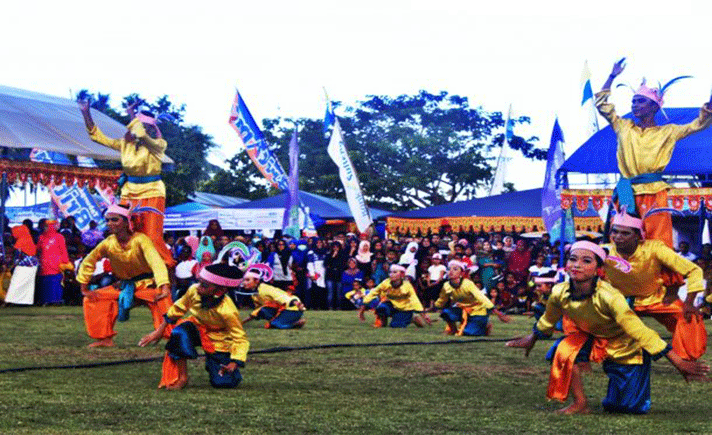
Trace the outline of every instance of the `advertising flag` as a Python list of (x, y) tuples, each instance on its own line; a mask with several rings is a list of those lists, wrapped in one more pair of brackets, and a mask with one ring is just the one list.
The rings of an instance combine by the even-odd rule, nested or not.
[(542, 216), (545, 226), (551, 237), (552, 241), (560, 240), (564, 243), (570, 243), (575, 241), (575, 231), (572, 213), (571, 209), (564, 211), (561, 207), (561, 190), (567, 187), (567, 180), (560, 178), (557, 183), (557, 177), (565, 177), (565, 174), (559, 174), (558, 171), (564, 161), (564, 137), (557, 118), (554, 125), (549, 149), (544, 182), (542, 190)]

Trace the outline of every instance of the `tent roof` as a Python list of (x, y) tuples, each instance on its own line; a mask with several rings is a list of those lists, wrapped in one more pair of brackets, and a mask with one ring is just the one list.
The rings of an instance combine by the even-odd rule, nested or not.
[(167, 213), (179, 213), (190, 212), (194, 211), (209, 210), (213, 208), (208, 205), (206, 205), (196, 202), (188, 202), (176, 205), (171, 207), (167, 207), (165, 211)]
[(197, 203), (211, 207), (226, 208), (248, 202), (248, 200), (242, 198), (230, 196), (216, 194), (197, 191), (187, 197), (188, 199)]
[[(87, 134), (83, 119), (76, 102), (68, 99), (0, 85), (0, 146), (14, 148), (37, 148), (77, 156), (85, 156), (100, 160), (120, 160), (120, 153), (110, 148), (94, 143)], [(92, 117), (99, 128), (109, 137), (122, 137), (126, 131), (125, 126), (96, 110), (92, 109)], [(165, 157), (163, 163), (172, 163), (171, 158)]]
[[(528, 190), (510, 192), (498, 195), (445, 204), (393, 214), (392, 217), (411, 219), (422, 219), (446, 217), (468, 217), (472, 216), (483, 217), (500, 217), (504, 216), (515, 217), (542, 217), (541, 198), (542, 188)], [(598, 216), (593, 212), (587, 212), (583, 216)]]
[[(595, 134), (577, 149), (562, 166), (563, 170), (580, 173), (618, 173), (617, 158), (617, 139), (610, 124)], [(706, 129), (679, 141), (672, 155), (671, 160), (663, 173), (669, 175), (687, 175), (712, 173), (712, 129)], [(656, 122), (660, 125), (672, 123), (677, 124), (685, 124), (694, 120), (699, 114), (700, 108), (666, 108), (665, 111), (670, 119), (666, 119), (660, 112), (656, 115)], [(632, 113), (628, 113), (624, 118), (633, 119)]]
[[(319, 216), (323, 219), (349, 219), (353, 217), (347, 202), (341, 201), (302, 191), (299, 191), (299, 198), (302, 203), (310, 209), (310, 212)], [(275, 196), (244, 203), (229, 208), (255, 209), (278, 208), (284, 208), (286, 200), (287, 193), (281, 193)], [(386, 211), (369, 207), (370, 212), (373, 219), (384, 217), (390, 213)]]

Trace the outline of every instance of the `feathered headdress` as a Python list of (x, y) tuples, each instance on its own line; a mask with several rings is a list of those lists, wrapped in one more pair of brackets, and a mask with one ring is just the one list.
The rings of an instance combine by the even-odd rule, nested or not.
[(640, 86), (636, 89), (627, 84), (619, 84), (618, 87), (623, 86), (627, 86), (633, 91), (634, 95), (641, 95), (655, 102), (659, 107), (664, 116), (668, 119), (668, 117), (663, 108), (665, 94), (670, 86), (682, 79), (690, 78), (693, 76), (687, 75), (679, 76), (670, 80), (665, 85), (661, 85), (658, 81), (658, 87), (647, 87), (646, 80), (644, 77)]

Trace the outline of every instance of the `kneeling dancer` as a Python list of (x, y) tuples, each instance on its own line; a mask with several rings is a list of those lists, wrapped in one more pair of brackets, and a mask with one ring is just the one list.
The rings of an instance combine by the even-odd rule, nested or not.
[[(410, 282), (405, 279), (405, 275), (406, 269), (400, 265), (394, 264), (390, 266), (389, 277), (368, 293), (363, 299), (363, 305), (359, 311), (360, 317), (372, 300), (381, 300), (375, 309), (376, 316), (380, 319), (379, 326), (386, 326), (388, 323), (388, 318), (392, 318), (390, 326), (393, 328), (405, 328), (412, 322), (414, 313), (420, 315), (424, 310), (423, 306)], [(416, 326), (423, 326), (430, 319), (424, 318), (416, 318)]]
[(266, 319), (265, 328), (287, 329), (300, 328), (307, 322), (302, 317), (306, 308), (298, 297), (290, 294), (280, 289), (262, 282), (264, 274), (271, 278), (272, 270), (266, 265), (259, 265), (264, 269), (260, 270), (253, 265), (251, 269), (246, 272), (242, 284), (243, 289), (250, 293), (256, 308), (244, 322), (244, 324), (254, 319)]
[[(444, 284), (439, 297), (435, 303), (435, 308), (442, 309), (441, 316), (446, 322), (445, 334), (452, 335), (481, 336), (490, 334), (492, 325), (489, 321), (489, 311), (494, 312), (502, 322), (506, 323), (510, 321), (509, 317), (496, 310), (493, 304), (471, 280), (464, 278), (467, 268), (465, 263), (452, 259), (448, 264), (448, 280)], [(456, 325), (461, 322), (459, 327)]]
[(188, 383), (187, 360), (198, 358), (196, 347), (201, 346), (205, 352), (206, 361), (205, 368), (209, 375), (211, 385), (216, 388), (234, 388), (243, 380), (238, 368), (244, 367), (249, 347), (249, 343), (240, 320), (238, 311), (233, 302), (226, 294), (232, 288), (239, 287), (243, 273), (236, 267), (219, 263), (206, 266), (199, 274), (199, 283), (191, 286), (185, 294), (170, 307), (163, 320), (156, 330), (142, 338), (139, 343), (141, 347), (159, 341), (170, 326), (170, 337), (167, 343), (159, 387), (174, 390), (182, 389)]
[(657, 333), (645, 326), (628, 305), (623, 295), (609, 284), (598, 278), (607, 256), (603, 248), (590, 242), (580, 241), (572, 245), (567, 264), (570, 281), (555, 285), (547, 302), (545, 313), (536, 324), (531, 335), (508, 342), (507, 346), (524, 348), (527, 357), (538, 338), (550, 336), (557, 321), (566, 315), (578, 329), (569, 333), (559, 344), (554, 355), (547, 394), (547, 398), (565, 401), (570, 392), (573, 396), (573, 404), (558, 411), (565, 414), (586, 413), (590, 411), (583, 387), (581, 371), (590, 367), (588, 361), (603, 362), (603, 369), (609, 377), (608, 391), (602, 405), (606, 411), (639, 414), (648, 412), (650, 408), (650, 361), (665, 356), (687, 380), (703, 380), (709, 371), (709, 366), (700, 362), (686, 361), (671, 351), (671, 346), (661, 339)]

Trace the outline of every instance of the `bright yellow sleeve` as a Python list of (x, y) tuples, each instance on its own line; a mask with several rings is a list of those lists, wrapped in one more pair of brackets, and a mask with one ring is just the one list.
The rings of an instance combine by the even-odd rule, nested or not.
[(77, 281), (81, 284), (87, 284), (91, 281), (94, 272), (96, 268), (96, 264), (100, 259), (105, 257), (105, 247), (107, 243), (107, 238), (101, 242), (86, 256), (85, 256), (80, 265), (77, 275)]
[(194, 284), (188, 289), (184, 295), (180, 298), (170, 307), (166, 313), (166, 317), (172, 320), (177, 320), (182, 318), (192, 306), (193, 302), (192, 302), (196, 295), (199, 284)]
[(109, 138), (103, 134), (103, 133), (95, 123), (93, 128), (88, 131), (90, 137), (92, 141), (119, 151), (121, 152), (122, 140)]
[(564, 283), (554, 286), (554, 287), (546, 305), (545, 313), (539, 319), (535, 326), (537, 330), (546, 335), (550, 335), (554, 332), (556, 323), (563, 317), (563, 312), (561, 304), (561, 299), (564, 292), (568, 287), (568, 283)]
[(170, 284), (167, 268), (162, 258), (155, 248), (152, 241), (146, 235), (140, 234), (144, 237), (140, 237), (138, 241), (144, 257), (153, 273), (156, 286), (159, 287), (165, 284)]
[(230, 358), (233, 360), (240, 361), (244, 363), (247, 359), (247, 355), (249, 350), (249, 342), (239, 317), (239, 312), (235, 307), (230, 300), (230, 304), (224, 304), (224, 308), (220, 313), (224, 320), (226, 325), (226, 334), (227, 338), (230, 343)]
[(450, 286), (449, 282), (446, 282), (442, 287), (441, 291), (440, 292), (439, 297), (435, 302), (434, 304), (436, 308), (441, 309), (447, 304), (450, 298), (447, 290)]
[(278, 288), (269, 285), (265, 285), (264, 289), (260, 289), (262, 294), (263, 295), (271, 299), (275, 302), (286, 307), (288, 307), (291, 302), (299, 298), (290, 295), (286, 292)]
[(487, 298), (477, 286), (473, 281), (470, 286), (468, 284), (468, 289), (473, 296), (475, 300), (481, 304), (486, 309), (490, 309), (494, 308), (494, 305), (489, 298)]
[(386, 279), (368, 293), (363, 299), (364, 306), (369, 303), (376, 298), (380, 299), (381, 294), (388, 285), (390, 285), (390, 279)]
[(409, 297), (410, 305), (414, 311), (423, 312), (425, 310), (415, 291), (414, 287), (408, 281), (404, 281), (403, 285), (408, 285), (408, 293)]
[(615, 111), (615, 106), (611, 103), (608, 102), (608, 98), (610, 95), (610, 90), (604, 90), (606, 91), (601, 91), (595, 94), (595, 103), (596, 107), (599, 112), (609, 123), (616, 131), (616, 126), (620, 119), (620, 118)]
[(661, 352), (667, 347), (667, 343), (654, 331), (645, 325), (629, 306), (624, 296), (620, 292), (610, 292), (611, 297), (607, 300), (611, 314), (624, 331), (628, 335), (637, 341), (641, 346), (645, 350), (653, 356)]
[(687, 124), (681, 125), (676, 125), (673, 133), (676, 141), (680, 140), (692, 134), (708, 128), (712, 123), (712, 113), (704, 105), (700, 110), (698, 117), (693, 121)]
[(668, 247), (662, 242), (656, 240), (656, 245), (653, 252), (661, 263), (671, 270), (684, 276), (687, 281), (687, 293), (697, 293), (704, 290), (703, 281), (703, 272), (701, 268), (694, 263), (684, 258)]

